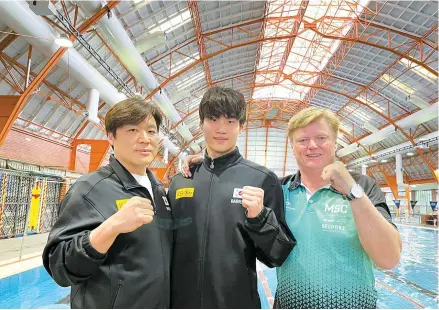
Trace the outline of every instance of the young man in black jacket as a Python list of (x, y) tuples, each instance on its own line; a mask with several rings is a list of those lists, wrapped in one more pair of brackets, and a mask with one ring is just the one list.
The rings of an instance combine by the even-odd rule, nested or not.
[(172, 239), (172, 218), (164, 187), (147, 168), (159, 150), (159, 137), (158, 132), (161, 121), (161, 117), (156, 107), (137, 99), (127, 99), (113, 106), (106, 115), (105, 124), (108, 139), (115, 152), (108, 165), (80, 178), (70, 189), (61, 204), (59, 218), (52, 229), (43, 254), (43, 262), (46, 269), (55, 281), (62, 286), (71, 286), (70, 302), (72, 308), (169, 308), (170, 266)]
[(236, 140), (246, 120), (246, 104), (242, 94), (231, 89), (212, 87), (202, 98), (199, 109), (200, 123), (207, 145), (207, 153), (203, 162), (192, 168), (192, 177), (187, 179), (179, 174), (172, 179), (168, 194), (172, 206), (175, 225), (174, 238), (174, 247), (171, 274), (171, 308), (261, 308), (257, 289), (256, 258), (271, 267), (281, 265), (294, 246), (294, 241), (284, 221), (284, 214), (282, 188), (276, 175), (266, 168), (242, 158), (236, 145)]

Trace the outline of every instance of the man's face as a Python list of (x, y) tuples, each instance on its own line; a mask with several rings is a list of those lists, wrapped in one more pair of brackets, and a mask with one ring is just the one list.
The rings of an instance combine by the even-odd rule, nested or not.
[(143, 175), (147, 166), (154, 160), (159, 148), (159, 137), (155, 119), (152, 116), (147, 118), (137, 125), (125, 125), (116, 129), (116, 136), (113, 136), (110, 132), (108, 135), (108, 141), (114, 148), (115, 157), (132, 173)]
[(216, 158), (226, 154), (230, 152), (235, 148), (236, 144), (237, 138), (243, 127), (236, 118), (227, 118), (222, 116), (218, 118), (214, 117), (211, 118), (207, 117), (202, 121), (201, 126), (207, 145), (207, 149), (208, 153), (212, 158)]
[(309, 124), (306, 127), (297, 129), (290, 137), (293, 153), (295, 156), (300, 170), (323, 170), (323, 168), (335, 161), (336, 141), (336, 136), (333, 132), (328, 122), (324, 119), (320, 118)]

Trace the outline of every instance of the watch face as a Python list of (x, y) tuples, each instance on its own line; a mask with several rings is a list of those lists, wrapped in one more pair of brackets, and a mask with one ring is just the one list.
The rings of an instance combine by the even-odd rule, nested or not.
[(359, 198), (362, 196), (363, 192), (364, 192), (362, 188), (359, 184), (356, 184), (352, 186), (351, 192), (354, 197)]

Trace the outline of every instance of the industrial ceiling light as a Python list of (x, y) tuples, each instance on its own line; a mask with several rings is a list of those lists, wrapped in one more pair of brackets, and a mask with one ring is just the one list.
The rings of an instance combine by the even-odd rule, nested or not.
[(413, 152), (409, 152), (405, 154), (408, 156), (412, 156), (415, 154)]
[(429, 148), (428, 144), (418, 144), (420, 145), (416, 145), (415, 148), (421, 149), (425, 149)]
[(60, 35), (60, 37), (56, 38), (55, 41), (56, 44), (62, 47), (66, 47), (68, 48), (73, 46), (73, 42), (65, 35)]
[(386, 163), (388, 161), (386, 159), (382, 159), (381, 161), (382, 163)]

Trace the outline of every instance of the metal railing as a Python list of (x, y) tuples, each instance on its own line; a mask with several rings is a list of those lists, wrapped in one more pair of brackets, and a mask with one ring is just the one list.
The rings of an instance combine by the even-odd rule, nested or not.
[(69, 187), (69, 183), (64, 180), (36, 175), (26, 172), (0, 169), (0, 239), (14, 237), (29, 234), (49, 232), (58, 217), (59, 206), (61, 201)]

